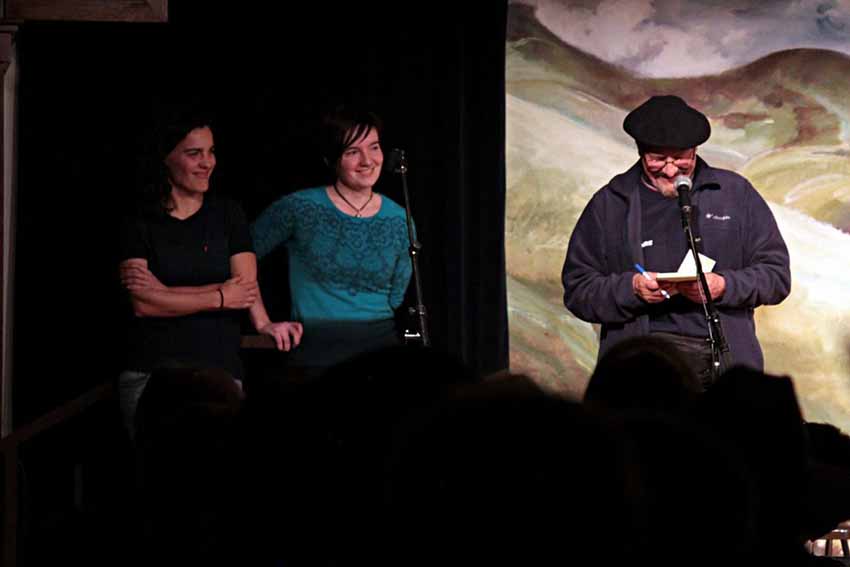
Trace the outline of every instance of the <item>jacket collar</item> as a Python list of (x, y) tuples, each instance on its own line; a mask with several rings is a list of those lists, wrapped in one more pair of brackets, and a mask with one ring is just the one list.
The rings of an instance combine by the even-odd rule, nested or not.
[(694, 190), (705, 189), (721, 189), (721, 184), (719, 179), (716, 174), (716, 170), (710, 166), (701, 158), (697, 155), (697, 164), (695, 169), (694, 182)]

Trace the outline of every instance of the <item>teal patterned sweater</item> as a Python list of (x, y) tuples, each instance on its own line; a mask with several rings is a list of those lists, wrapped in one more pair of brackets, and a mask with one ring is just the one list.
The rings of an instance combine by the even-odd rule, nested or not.
[(251, 226), (256, 255), (261, 258), (282, 244), (288, 247), (292, 319), (303, 322), (320, 321), (373, 321), (393, 318), (393, 312), (402, 302), (411, 274), (405, 213), (403, 208), (383, 195), (380, 211), (372, 217), (358, 218), (344, 214), (333, 205), (324, 186), (302, 190), (280, 198), (267, 208)]

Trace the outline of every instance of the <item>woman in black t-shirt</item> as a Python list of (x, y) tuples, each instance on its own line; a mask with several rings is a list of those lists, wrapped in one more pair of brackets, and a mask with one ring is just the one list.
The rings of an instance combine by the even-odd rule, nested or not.
[(158, 367), (224, 368), (237, 380), (242, 379), (242, 367), (238, 354), (240, 335), (239, 310), (248, 309), (256, 331), (273, 337), (279, 350), (288, 350), (300, 343), (301, 323), (271, 322), (263, 305), (258, 286), (256, 258), (244, 214), (236, 202), (208, 194), (211, 176), (216, 165), (213, 135), (209, 119), (188, 112), (171, 120), (158, 132), (157, 155), (158, 180), (146, 186), (138, 213), (124, 224), (120, 269), (121, 281), (129, 293), (134, 315), (127, 367), (119, 378), (120, 402), (126, 425), (132, 436), (136, 406), (152, 370)]

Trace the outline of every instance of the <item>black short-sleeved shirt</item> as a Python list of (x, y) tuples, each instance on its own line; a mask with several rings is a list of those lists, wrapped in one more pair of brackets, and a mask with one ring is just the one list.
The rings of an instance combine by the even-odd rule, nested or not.
[[(239, 253), (253, 251), (251, 238), (243, 210), (232, 200), (208, 196), (197, 213), (186, 219), (180, 220), (164, 213), (127, 219), (123, 226), (121, 259), (146, 258), (150, 271), (166, 286), (199, 286), (223, 282), (230, 278), (230, 257)], [(242, 366), (238, 355), (240, 336), (241, 311), (209, 311), (178, 317), (133, 317), (127, 363), (128, 369), (144, 371), (175, 362), (194, 366), (225, 368), (237, 378), (242, 378)]]

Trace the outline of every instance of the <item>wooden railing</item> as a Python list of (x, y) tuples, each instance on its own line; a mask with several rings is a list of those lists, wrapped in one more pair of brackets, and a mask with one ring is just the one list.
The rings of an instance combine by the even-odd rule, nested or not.
[(11, 434), (0, 440), (0, 456), (2, 460), (4, 483), (2, 505), (2, 551), (2, 566), (7, 567), (15, 567), (17, 560), (18, 525), (19, 513), (18, 505), (19, 499), (18, 466), (21, 445), (71, 419), (82, 414), (97, 403), (110, 399), (115, 395), (113, 383), (109, 381), (98, 386), (78, 397), (43, 415), (27, 425), (15, 430)]
[(241, 338), (241, 347), (244, 349), (275, 349), (276, 347), (274, 339), (267, 335), (243, 335)]
[[(19, 519), (19, 468), (21, 446), (39, 435), (60, 425), (84, 413), (98, 403), (115, 398), (114, 382), (110, 380), (92, 389), (78, 397), (45, 414), (28, 424), (12, 431), (12, 433), (0, 440), (0, 466), (2, 466), (3, 489), (0, 504), (2, 516), (2, 532), (0, 532), (0, 565), (7, 567), (15, 567), (18, 557)], [(243, 335), (240, 346), (244, 349), (275, 349), (274, 340), (265, 335)]]

